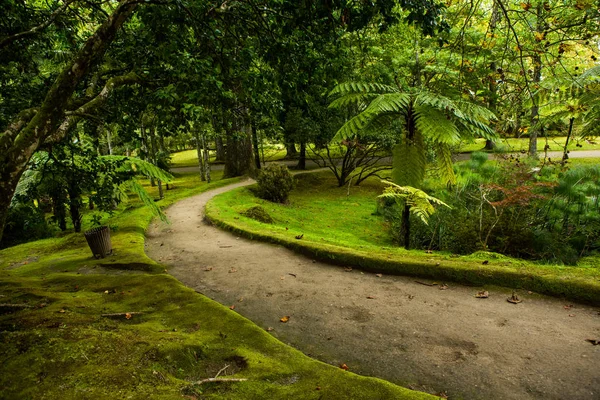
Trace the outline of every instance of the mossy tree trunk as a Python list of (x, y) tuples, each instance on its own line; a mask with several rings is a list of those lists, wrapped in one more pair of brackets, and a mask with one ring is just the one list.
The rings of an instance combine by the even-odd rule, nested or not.
[(0, 135), (0, 241), (5, 226), (9, 206), (20, 178), (34, 153), (45, 143), (57, 142), (64, 138), (74, 123), (78, 122), (77, 114), (82, 114), (104, 102), (116, 84), (110, 80), (97, 97), (74, 111), (78, 112), (69, 115), (67, 107), (76, 89), (96, 64), (100, 61), (119, 30), (138, 5), (137, 1), (125, 0), (120, 2), (113, 12), (87, 41), (78, 53), (65, 67), (55, 80), (39, 107), (25, 110), (18, 115)]

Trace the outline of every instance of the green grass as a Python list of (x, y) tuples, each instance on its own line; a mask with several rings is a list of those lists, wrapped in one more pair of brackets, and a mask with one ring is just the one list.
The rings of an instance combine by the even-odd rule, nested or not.
[[(266, 399), (294, 398), (309, 399), (372, 399), (377, 398), (426, 399), (432, 396), (402, 388), (378, 379), (363, 377), (311, 359), (283, 344), (237, 313), (187, 288), (164, 272), (164, 268), (144, 255), (144, 232), (152, 218), (150, 211), (133, 201), (118, 210), (107, 222), (119, 228), (113, 232), (112, 241), (116, 254), (103, 260), (93, 260), (81, 234), (70, 233), (61, 237), (33, 242), (0, 250), (0, 304), (27, 304), (33, 307), (19, 310), (0, 305), (0, 399), (101, 399), (116, 398), (147, 399), (211, 398)], [(231, 180), (217, 181), (209, 185), (200, 183), (194, 174), (175, 177), (174, 187), (159, 204), (165, 206), (185, 197), (235, 181)], [(229, 365), (222, 376), (248, 379), (244, 382), (192, 385), (194, 381), (215, 376), (225, 365)], [(107, 318), (101, 314), (143, 312), (128, 319), (123, 316)]]
[[(186, 150), (174, 153), (171, 154), (171, 168), (186, 167), (193, 167), (198, 166), (197, 150)], [(265, 161), (276, 161), (285, 158), (286, 154), (285, 149), (275, 146), (266, 146), (265, 151)], [(210, 154), (210, 161), (211, 163), (215, 161), (215, 152), (211, 151)], [(262, 152), (261, 154), (261, 161), (262, 159)]]
[[(510, 258), (493, 253), (479, 252), (469, 256), (460, 257), (440, 252), (432, 254), (417, 250), (408, 251), (393, 245), (388, 237), (383, 220), (373, 214), (376, 209), (376, 196), (382, 192), (381, 183), (376, 180), (367, 181), (360, 187), (350, 187), (350, 196), (345, 188), (336, 188), (334, 177), (327, 173), (300, 175), (297, 189), (291, 195), (289, 205), (276, 204), (256, 198), (249, 188), (242, 188), (217, 196), (207, 206), (206, 215), (218, 225), (248, 237), (276, 243), (317, 258), (343, 265), (352, 265), (375, 272), (408, 275), (482, 285), (492, 284), (512, 288), (522, 288), (540, 293), (566, 297), (576, 300), (600, 304), (600, 264), (589, 259), (576, 267), (538, 264)], [(262, 206), (275, 220), (275, 224), (264, 224), (241, 215), (245, 210), (258, 205)], [(298, 235), (305, 235), (299, 240), (294, 238)]]
[[(496, 151), (501, 152), (514, 152), (527, 151), (529, 144), (529, 138), (502, 138), (497, 143), (498, 147)], [(571, 139), (568, 148), (570, 151), (589, 150), (600, 150), (600, 141), (595, 140), (591, 143), (589, 143), (584, 140)], [(459, 147), (458, 152), (468, 152), (481, 151), (485, 145), (485, 139), (477, 139), (472, 143), (464, 143)], [(566, 137), (549, 137), (548, 139), (549, 151), (563, 151), (566, 140)], [(537, 141), (537, 146), (539, 153), (543, 152), (546, 144), (546, 138), (541, 137)], [(578, 143), (582, 147), (577, 147)]]

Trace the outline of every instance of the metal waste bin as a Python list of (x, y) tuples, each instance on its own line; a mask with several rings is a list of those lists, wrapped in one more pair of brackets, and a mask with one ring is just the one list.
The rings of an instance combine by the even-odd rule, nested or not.
[(84, 232), (85, 237), (94, 257), (97, 258), (103, 258), (112, 253), (112, 246), (110, 238), (110, 228), (107, 226), (102, 226)]

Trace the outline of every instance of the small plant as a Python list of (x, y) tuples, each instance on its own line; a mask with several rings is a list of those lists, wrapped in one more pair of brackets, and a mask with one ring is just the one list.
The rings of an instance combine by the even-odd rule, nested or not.
[(254, 206), (245, 211), (241, 214), (247, 217), (258, 221), (264, 223), (271, 224), (275, 221), (272, 218), (263, 207), (259, 206)]
[(294, 178), (289, 171), (286, 166), (278, 164), (270, 164), (265, 169), (261, 170), (257, 179), (258, 186), (257, 193), (258, 197), (273, 202), (284, 203), (287, 201), (289, 194), (295, 185)]

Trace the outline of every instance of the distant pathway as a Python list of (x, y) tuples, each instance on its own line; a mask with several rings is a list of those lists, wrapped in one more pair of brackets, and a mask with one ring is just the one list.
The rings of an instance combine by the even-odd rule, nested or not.
[[(507, 302), (509, 290), (489, 288), (489, 299), (474, 299), (479, 288), (448, 283), (447, 290), (416, 283), (414, 278), (374, 275), (317, 262), (278, 246), (243, 239), (203, 223), (203, 212), (206, 202), (217, 194), (251, 183), (247, 181), (208, 192), (178, 202), (167, 210), (171, 225), (155, 221), (149, 229), (146, 250), (150, 257), (170, 267), (169, 271), (186, 285), (218, 301), (270, 331), (274, 336), (313, 357), (335, 365), (346, 363), (352, 372), (379, 377), (408, 387), (433, 393), (446, 392), (450, 399), (600, 399), (600, 346), (594, 346), (585, 339), (600, 339), (600, 309), (520, 291), (523, 303), (515, 305)], [(284, 316), (290, 316), (289, 322), (283, 323), (278, 320)]]
[[(600, 158), (600, 150), (583, 150), (579, 151), (572, 151), (568, 154), (570, 158)], [(171, 168), (171, 171), (177, 173), (186, 173), (195, 172), (199, 170), (197, 166), (191, 167), (177, 167)], [(279, 161), (269, 161), (265, 164), (276, 163), (282, 163), (290, 167), (296, 166), (299, 160), (281, 160)], [(553, 160), (561, 160), (563, 153), (560, 151), (548, 152), (548, 157)], [(470, 157), (470, 153), (458, 153), (453, 156), (456, 160), (468, 160)], [(307, 158), (306, 163), (307, 169), (312, 169), (320, 167), (312, 160)], [(211, 170), (223, 170), (224, 164), (211, 164)], [(387, 158), (387, 162), (391, 163), (391, 158)], [(500, 153), (504, 155), (509, 153)], [(494, 157), (496, 155), (490, 154)]]

